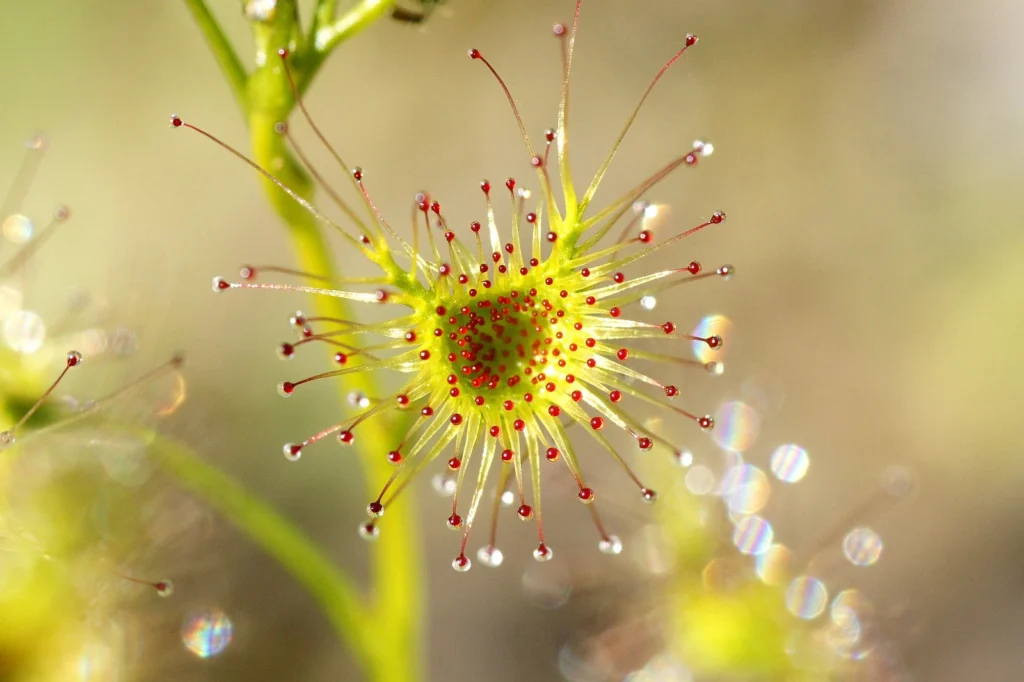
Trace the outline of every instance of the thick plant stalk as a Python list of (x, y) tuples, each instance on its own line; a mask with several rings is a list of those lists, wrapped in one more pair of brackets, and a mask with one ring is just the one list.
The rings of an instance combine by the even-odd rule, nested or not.
[[(393, 0), (365, 0), (337, 19), (333, 17), (333, 2), (320, 0), (308, 39), (302, 36), (294, 1), (279, 0), (273, 20), (253, 23), (257, 70), (248, 75), (203, 0), (185, 0), (230, 84), (249, 127), (253, 159), (301, 197), (312, 201), (315, 187), (286, 146), (286, 140), (274, 130), (276, 124), (287, 120), (296, 103), (276, 53), (280, 47), (291, 51), (299, 89), (307, 88), (331, 49), (387, 12), (394, 4)], [(421, 608), (420, 555), (411, 495), (388, 510), (391, 530), (384, 533), (371, 545), (371, 587), (366, 604), (342, 617), (333, 604), (341, 599), (294, 573), (329, 614), (339, 637), (353, 649), (369, 680), (419, 680)], [(261, 182), (271, 205), (287, 226), (299, 269), (331, 279), (335, 273), (320, 225), (307, 211), (265, 178)], [(390, 467), (383, 455), (396, 444), (386, 423), (378, 419), (363, 423), (356, 446), (361, 451), (367, 489), (391, 475)], [(336, 318), (348, 318), (347, 306), (340, 299), (316, 297), (316, 314)], [(379, 392), (363, 372), (341, 383), (342, 396), (355, 389), (372, 395)], [(200, 487), (198, 491), (251, 534), (253, 530), (231, 514), (232, 508), (217, 504), (215, 488)], [(280, 553), (282, 546), (260, 543), (284, 565), (289, 566), (295, 557)]]

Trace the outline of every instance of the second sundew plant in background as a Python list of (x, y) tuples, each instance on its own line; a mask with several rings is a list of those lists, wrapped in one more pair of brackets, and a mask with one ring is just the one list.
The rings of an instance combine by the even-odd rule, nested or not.
[[(602, 552), (618, 553), (622, 542), (606, 529), (593, 505), (598, 493), (586, 484), (585, 459), (603, 450), (619, 464), (645, 501), (654, 501), (658, 494), (639, 480), (607, 435), (609, 427), (626, 431), (641, 451), (661, 448), (676, 456), (681, 450), (630, 413), (654, 408), (708, 431), (714, 418), (688, 406), (676, 406), (677, 387), (664, 379), (681, 366), (717, 373), (721, 366), (636, 347), (637, 340), (660, 339), (672, 344), (699, 342), (717, 350), (724, 341), (718, 336), (699, 337), (682, 332), (671, 320), (657, 325), (629, 318), (629, 305), (652, 293), (710, 277), (730, 278), (734, 270), (729, 264), (709, 269), (692, 260), (673, 268), (627, 277), (623, 269), (725, 219), (723, 211), (710, 212), (704, 222), (664, 239), (646, 228), (637, 205), (648, 190), (680, 166), (693, 166), (713, 148), (701, 140), (619, 198), (597, 211), (589, 210), (598, 187), (638, 111), (658, 80), (698, 39), (691, 34), (650, 83), (593, 179), (580, 195), (572, 180), (567, 126), (571, 67), (582, 0), (578, 0), (572, 24), (553, 27), (562, 49), (563, 77), (556, 129), (546, 130), (542, 149), (531, 142), (512, 96), (490, 62), (476, 48), (468, 53), (491, 72), (511, 105), (541, 190), (536, 208), (528, 212), (525, 193), (511, 177), (499, 183), (480, 182), (487, 218), (469, 223), (465, 243), (439, 203), (425, 194), (416, 197), (420, 217), (408, 242), (388, 224), (368, 192), (362, 169), (346, 165), (315, 126), (301, 102), (286, 48), (278, 51), (297, 101), (313, 130), (348, 173), (366, 209), (366, 219), (331, 191), (352, 225), (344, 227), (334, 223), (268, 171), (247, 160), (267, 178), (381, 269), (380, 277), (365, 279), (324, 278), (321, 273), (299, 273), (283, 268), (243, 268), (239, 282), (214, 278), (213, 290), (268, 289), (298, 291), (374, 305), (390, 305), (403, 312), (386, 321), (370, 323), (297, 313), (292, 319), (298, 338), (281, 346), (280, 355), (289, 359), (304, 345), (332, 345), (336, 367), (315, 376), (281, 383), (279, 392), (289, 397), (313, 380), (389, 369), (409, 376), (399, 392), (364, 405), (364, 411), (284, 448), (285, 457), (296, 461), (308, 447), (329, 436), (348, 446), (360, 439), (361, 425), (392, 410), (407, 411), (415, 418), (395, 443), (372, 443), (395, 469), (366, 509), (371, 519), (360, 528), (367, 538), (377, 537), (379, 519), (416, 473), (439, 458), (457, 477), (448, 526), (463, 535), (453, 568), (465, 572), (471, 565), (466, 546), (488, 489), (493, 491), (494, 514), (501, 494), (511, 484), (519, 495), (518, 517), (537, 524), (536, 560), (548, 561), (553, 555), (542, 526), (541, 485), (543, 460), (564, 462), (578, 487), (577, 498), (591, 510)], [(494, 521), (477, 557), (487, 566), (501, 563)], [(267, 270), (306, 277), (310, 285), (267, 283), (259, 278)], [(510, 229), (502, 233), (491, 197), (509, 205)], [(220, 140), (175, 116), (172, 125), (190, 128), (226, 147)], [(575, 447), (568, 428), (575, 423), (581, 432)], [(277, 132), (288, 134), (284, 121)]]

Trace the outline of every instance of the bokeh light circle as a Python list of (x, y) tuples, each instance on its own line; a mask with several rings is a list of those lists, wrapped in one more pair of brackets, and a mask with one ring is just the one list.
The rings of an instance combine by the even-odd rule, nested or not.
[(774, 544), (755, 557), (755, 570), (761, 581), (768, 585), (780, 585), (787, 581), (790, 575), (790, 565), (792, 558), (792, 552), (782, 544)]
[(787, 609), (794, 615), (801, 619), (810, 620), (814, 619), (821, 615), (825, 608), (828, 598), (828, 592), (823, 582), (813, 577), (807, 576), (799, 576), (792, 581), (787, 589), (785, 597)]
[(28, 310), (20, 310), (12, 313), (5, 319), (3, 327), (3, 335), (5, 343), (14, 351), (29, 354), (34, 353), (42, 347), (46, 336), (46, 327), (41, 317), (35, 312)]
[(796, 444), (786, 444), (778, 447), (772, 454), (770, 460), (770, 467), (773, 473), (779, 480), (789, 483), (795, 483), (803, 479), (809, 469), (809, 457), (806, 450)]
[(748, 464), (739, 464), (729, 469), (722, 480), (721, 493), (731, 513), (742, 515), (756, 514), (763, 509), (770, 497), (771, 489), (768, 478), (762, 470), (755, 466)]
[(754, 515), (742, 518), (734, 525), (733, 542), (739, 551), (744, 554), (755, 556), (767, 551), (772, 544), (774, 536), (774, 532), (770, 523), (760, 516)]
[(729, 401), (720, 405), (715, 414), (715, 427), (711, 434), (713, 439), (722, 449), (732, 452), (745, 452), (755, 443), (760, 431), (760, 415), (755, 409), (740, 401)]
[(218, 655), (224, 651), (233, 639), (233, 625), (229, 617), (221, 609), (213, 608), (206, 611), (195, 613), (186, 618), (181, 630), (182, 641), (187, 649), (199, 658), (208, 658)]
[(5, 238), (10, 242), (14, 244), (23, 244), (31, 240), (34, 232), (34, 228), (31, 219), (24, 215), (20, 214), (12, 214), (5, 218), (2, 225), (2, 231)]
[(687, 488), (691, 493), (698, 495), (704, 495), (709, 493), (714, 486), (715, 480), (714, 474), (708, 467), (701, 465), (694, 465), (688, 469), (684, 480)]
[(843, 552), (848, 561), (856, 566), (870, 566), (877, 562), (881, 555), (883, 548), (883, 542), (876, 532), (867, 527), (858, 527), (851, 530), (845, 537), (843, 541)]

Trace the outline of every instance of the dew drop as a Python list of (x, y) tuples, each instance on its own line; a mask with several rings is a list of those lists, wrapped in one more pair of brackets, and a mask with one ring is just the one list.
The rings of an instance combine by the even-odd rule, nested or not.
[(455, 477), (444, 472), (443, 474), (436, 474), (431, 481), (431, 485), (434, 491), (439, 495), (443, 497), (451, 497), (455, 492), (457, 485)]
[(244, 6), (243, 13), (246, 19), (253, 21), (268, 22), (273, 20), (276, 14), (277, 4), (277, 0), (247, 0)]
[(189, 651), (200, 658), (210, 658), (223, 652), (231, 642), (233, 638), (233, 625), (229, 617), (220, 609), (214, 608), (205, 611), (194, 613), (186, 618), (182, 626), (181, 632), (182, 642)]
[(166, 598), (172, 596), (174, 591), (173, 583), (169, 580), (164, 579), (154, 584), (154, 587), (160, 597)]
[(37, 313), (27, 310), (19, 310), (10, 314), (6, 319), (3, 326), (3, 335), (5, 343), (13, 350), (21, 353), (30, 354), (37, 352), (42, 346), (46, 337), (46, 329), (43, 320)]
[(380, 531), (376, 524), (371, 522), (360, 524), (358, 531), (360, 536), (364, 539), (370, 541), (376, 540), (380, 536)]
[(493, 568), (501, 565), (503, 561), (503, 554), (501, 550), (493, 546), (486, 546), (480, 548), (477, 553), (478, 559), (482, 565)]
[(712, 361), (705, 363), (704, 368), (707, 373), (713, 376), (721, 376), (724, 372), (725, 367), (723, 363), (718, 361)]
[(843, 541), (843, 551), (845, 556), (853, 565), (863, 567), (870, 566), (876, 563), (880, 557), (883, 549), (882, 539), (871, 529), (867, 527), (858, 527), (851, 530), (845, 537)]
[(501, 495), (500, 501), (502, 505), (506, 507), (510, 506), (514, 503), (515, 499), (514, 493), (510, 490), (505, 490)]
[(651, 295), (645, 295), (640, 300), (640, 306), (646, 310), (654, 310), (657, 304), (657, 300), (655, 296)]
[(714, 153), (714, 145), (709, 141), (698, 139), (693, 142), (693, 148), (703, 157), (708, 157)]
[(599, 541), (598, 548), (603, 553), (611, 555), (617, 555), (621, 553), (623, 547), (620, 538), (615, 535), (610, 535), (606, 538), (603, 538)]
[(301, 457), (302, 444), (286, 443), (282, 449), (285, 458), (290, 461), (298, 461)]
[(470, 560), (465, 556), (461, 554), (452, 561), (452, 568), (458, 572), (466, 572), (470, 570), (472, 564)]
[(553, 557), (553, 551), (548, 546), (542, 543), (533, 551), (534, 558), (539, 562), (549, 562)]

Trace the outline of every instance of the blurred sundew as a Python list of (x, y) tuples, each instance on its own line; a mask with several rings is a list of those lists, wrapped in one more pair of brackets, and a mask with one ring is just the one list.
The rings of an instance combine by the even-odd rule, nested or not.
[[(153, 473), (145, 438), (124, 426), (154, 419), (166, 412), (167, 391), (161, 380), (170, 377), (174, 386), (184, 385), (174, 361), (99, 398), (98, 384), (110, 388), (109, 366), (102, 360), (125, 358), (136, 350), (135, 333), (121, 326), (110, 327), (104, 306), (96, 307), (93, 299), (76, 291), (64, 312), (48, 320), (29, 304), (48, 304), (46, 287), (36, 286), (36, 273), (47, 274), (50, 252), (62, 248), (58, 239), (45, 245), (71, 213), (59, 206), (46, 226), (35, 230), (19, 212), (48, 144), (39, 135), (26, 143), (27, 153), (0, 209), (4, 238), (14, 243), (0, 263), (0, 427), (5, 429), (0, 447), (0, 628), (0, 678), (14, 682), (76, 681), (85, 682), (136, 679), (141, 669), (159, 669), (159, 658), (140, 659), (140, 643), (152, 636), (167, 611), (156, 603), (175, 592), (168, 574), (181, 568), (168, 554), (165, 546), (190, 533), (181, 517), (170, 514), (176, 498)], [(73, 366), (83, 399), (66, 394), (61, 379)], [(120, 402), (119, 423), (112, 421), (106, 403)], [(171, 403), (180, 402), (173, 390)]]
[[(774, 527), (774, 516), (789, 513), (797, 505), (790, 489), (806, 482), (810, 459), (806, 447), (791, 442), (756, 444), (762, 427), (760, 411), (742, 400), (726, 399), (716, 414), (719, 424), (734, 431), (713, 441), (719, 452), (681, 451), (676, 461), (682, 466), (682, 478), (657, 511), (658, 524), (646, 525), (626, 540), (623, 553), (633, 557), (645, 582), (655, 620), (643, 624), (657, 654), (651, 661), (676, 661), (681, 667), (675, 672), (644, 664), (636, 665), (626, 679), (676, 679), (673, 675), (730, 679), (735, 675), (795, 675), (794, 679), (816, 679), (827, 672), (831, 679), (873, 679), (875, 667), (901, 667), (892, 643), (885, 644), (885, 660), (881, 661), (882, 617), (863, 594), (844, 582), (848, 576), (833, 562), (817, 561), (818, 556), (843, 556), (850, 565), (867, 568), (877, 563), (883, 546), (879, 533), (861, 523), (874, 507), (854, 507), (843, 521), (852, 525), (828, 536), (825, 546), (809, 547), (797, 537), (788, 538)], [(575, 669), (566, 679), (605, 679), (626, 660), (593, 636), (586, 647), (573, 647)], [(912, 487), (913, 475), (896, 465), (883, 472), (877, 492), (891, 499), (903, 498)], [(765, 462), (764, 470), (753, 462)]]

